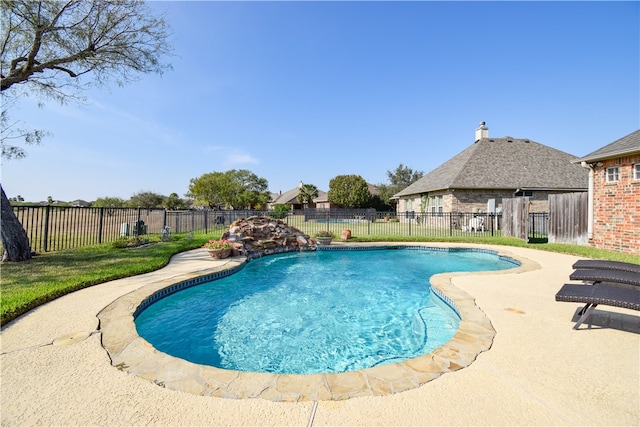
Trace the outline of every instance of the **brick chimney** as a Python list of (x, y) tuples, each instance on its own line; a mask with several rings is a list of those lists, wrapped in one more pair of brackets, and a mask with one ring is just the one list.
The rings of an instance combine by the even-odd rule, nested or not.
[(488, 133), (488, 127), (486, 127), (486, 123), (483, 121), (484, 122), (480, 122), (479, 126), (475, 131), (475, 141), (474, 143), (479, 141), (480, 139), (484, 138), (488, 138), (489, 134)]

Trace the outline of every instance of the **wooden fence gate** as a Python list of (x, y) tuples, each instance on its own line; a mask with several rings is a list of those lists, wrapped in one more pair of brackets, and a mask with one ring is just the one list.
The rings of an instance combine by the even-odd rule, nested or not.
[(517, 198), (502, 199), (503, 214), (502, 221), (502, 227), (503, 236), (510, 236), (522, 239), (528, 242), (529, 218), (529, 198), (525, 197)]
[(582, 245), (588, 245), (588, 193), (584, 192), (568, 193), (563, 194), (549, 195), (549, 224), (548, 239), (549, 243), (562, 243)]

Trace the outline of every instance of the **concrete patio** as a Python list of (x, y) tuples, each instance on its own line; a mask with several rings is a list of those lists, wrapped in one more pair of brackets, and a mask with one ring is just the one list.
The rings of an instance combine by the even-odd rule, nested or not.
[[(75, 292), (35, 309), (4, 327), (1, 333), (1, 425), (429, 425), (640, 425), (640, 318), (635, 311), (599, 306), (591, 329), (572, 330), (572, 320), (580, 304), (555, 302), (554, 294), (567, 281), (577, 257), (523, 248), (463, 245), (497, 250), (528, 261), (534, 268), (507, 274), (496, 272), (451, 276), (451, 284), (475, 298), (477, 304), (488, 317), (496, 332), (492, 346), (467, 367), (441, 376), (417, 388), (384, 396), (366, 396), (334, 401), (275, 402), (263, 399), (231, 399), (197, 395), (165, 388), (113, 366), (102, 344), (97, 314), (115, 300), (144, 286), (210, 269), (213, 263), (226, 263), (209, 259), (202, 249), (175, 256), (165, 269), (141, 276), (114, 281)], [(428, 243), (424, 246), (452, 246), (448, 244)]]

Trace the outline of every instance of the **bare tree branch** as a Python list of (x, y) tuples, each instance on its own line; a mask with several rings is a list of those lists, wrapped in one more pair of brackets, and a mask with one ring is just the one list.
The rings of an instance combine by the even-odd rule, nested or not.
[[(90, 84), (99, 85), (114, 78), (119, 84), (134, 80), (134, 73), (161, 72), (169, 66), (160, 62), (160, 57), (170, 53), (167, 42), (168, 31), (163, 18), (154, 17), (141, 1), (73, 0), (64, 3), (54, 1), (2, 0), (2, 19), (10, 23), (4, 30), (3, 38), (0, 91), (4, 91), (17, 84), (25, 84), (41, 91), (51, 87), (41, 83), (52, 78), (60, 80), (55, 72), (61, 72), (72, 81), (90, 72), (95, 75)], [(66, 92), (50, 91), (41, 94), (58, 99), (64, 97)], [(85, 84), (79, 82), (69, 84), (75, 89), (83, 91)]]

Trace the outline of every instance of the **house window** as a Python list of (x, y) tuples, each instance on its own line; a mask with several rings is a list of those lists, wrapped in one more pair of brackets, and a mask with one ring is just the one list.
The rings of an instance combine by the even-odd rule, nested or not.
[(413, 200), (412, 199), (408, 199), (406, 202), (406, 205), (405, 210), (408, 211), (412, 211)]
[(431, 204), (431, 213), (433, 214), (437, 214), (435, 213), (441, 214), (443, 211), (443, 196), (441, 195), (439, 196), (431, 196), (430, 200)]
[(515, 193), (515, 197), (533, 197), (533, 191), (519, 191)]
[(443, 196), (441, 195), (442, 196), (437, 196), (437, 203), (438, 213), (441, 214), (443, 213)]
[(640, 180), (640, 163), (637, 163), (633, 165), (633, 174), (634, 180)]
[(606, 182), (617, 182), (619, 179), (619, 168), (617, 167), (610, 167), (606, 169)]

